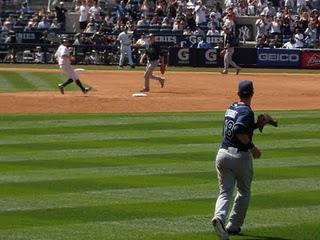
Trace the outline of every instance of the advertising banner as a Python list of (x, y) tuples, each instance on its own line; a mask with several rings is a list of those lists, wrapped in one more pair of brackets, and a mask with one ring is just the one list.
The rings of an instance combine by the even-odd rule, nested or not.
[(191, 66), (190, 55), (190, 53), (189, 48), (169, 48), (169, 61), (168, 65), (173, 66)]
[(302, 51), (301, 56), (301, 64), (303, 68), (313, 68), (320, 69), (320, 51), (310, 50), (305, 50), (307, 51)]
[(257, 49), (257, 66), (271, 66), (278, 67), (276, 66), (287, 67), (299, 67), (300, 65), (300, 55), (301, 53), (299, 49), (274, 49), (264, 48), (261, 48)]
[(199, 67), (204, 67), (217, 66), (217, 49), (191, 49), (193, 50), (192, 52), (193, 54), (191, 56), (192, 62), (192, 66)]

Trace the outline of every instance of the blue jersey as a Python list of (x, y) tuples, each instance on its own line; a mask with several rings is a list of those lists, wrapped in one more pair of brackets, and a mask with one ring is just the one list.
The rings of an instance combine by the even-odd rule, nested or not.
[(225, 114), (224, 122), (223, 135), (223, 140), (221, 146), (222, 148), (226, 148), (231, 147), (238, 148), (239, 151), (248, 151), (250, 146), (241, 143), (237, 138), (234, 131), (236, 129), (241, 129), (241, 132), (247, 134), (249, 138), (251, 144), (254, 128), (255, 130), (254, 114), (249, 105), (242, 104), (238, 103), (233, 103), (227, 110)]

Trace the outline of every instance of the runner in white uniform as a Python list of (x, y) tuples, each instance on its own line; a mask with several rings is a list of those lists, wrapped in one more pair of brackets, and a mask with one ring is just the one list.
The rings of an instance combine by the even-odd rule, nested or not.
[(84, 94), (91, 90), (91, 87), (84, 87), (79, 79), (79, 77), (71, 65), (71, 58), (70, 51), (68, 48), (68, 39), (63, 39), (61, 44), (57, 50), (55, 54), (55, 56), (58, 62), (60, 69), (62, 69), (67, 76), (69, 78), (64, 82), (59, 84), (58, 86), (60, 90), (61, 94), (64, 94), (64, 87), (68, 85), (74, 81), (80, 88)]

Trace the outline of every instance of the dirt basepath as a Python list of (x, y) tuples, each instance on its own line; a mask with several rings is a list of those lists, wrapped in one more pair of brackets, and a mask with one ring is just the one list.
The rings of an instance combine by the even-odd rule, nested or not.
[[(95, 91), (90, 92), (87, 96), (79, 92), (71, 92), (66, 89), (65, 95), (61, 95), (59, 91), (45, 92), (0, 93), (0, 113), (39, 113), (44, 112), (48, 113), (77, 112), (95, 113), (100, 112), (171, 112), (204, 111), (224, 110), (230, 103), (237, 100), (237, 84), (240, 79), (249, 79), (254, 81), (255, 93), (253, 104), (254, 110), (288, 110), (311, 109), (320, 109), (320, 76), (313, 74), (244, 74), (237, 76), (233, 73), (226, 75), (215, 73), (167, 72), (165, 88), (161, 89), (158, 82), (152, 81), (150, 93), (145, 97), (132, 97), (133, 93), (139, 91), (143, 85), (143, 72), (109, 71), (85, 71), (80, 73), (82, 81), (94, 87)], [(48, 70), (48, 75), (55, 70)]]

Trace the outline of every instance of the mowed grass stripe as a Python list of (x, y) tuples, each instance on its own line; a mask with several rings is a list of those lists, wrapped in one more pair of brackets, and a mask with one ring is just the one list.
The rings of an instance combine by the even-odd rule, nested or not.
[[(103, 174), (95, 174), (80, 176), (69, 177), (65, 175), (61, 177), (55, 177), (37, 176), (32, 179), (21, 182), (18, 177), (13, 176), (11, 179), (13, 181), (9, 183), (10, 177), (4, 177), (4, 182), (0, 184), (2, 191), (0, 194), (1, 196), (26, 195), (53, 193), (79, 192), (93, 190), (98, 191), (104, 189), (120, 189), (133, 188), (171, 186), (185, 186), (191, 184), (203, 184), (215, 181), (216, 176), (212, 168), (208, 167), (207, 171), (203, 170), (197, 171), (190, 171), (174, 173), (144, 174), (143, 173), (132, 175), (124, 175), (107, 176)], [(317, 178), (320, 174), (320, 166), (300, 166), (298, 167), (290, 167), (259, 169), (255, 169), (255, 181), (260, 181), (276, 179), (296, 179), (308, 177), (309, 178)], [(72, 176), (72, 171), (69, 172), (70, 176)]]
[[(86, 191), (74, 193), (45, 194), (34, 196), (2, 197), (0, 201), (0, 211), (32, 210), (43, 209), (62, 208), (88, 206), (98, 206), (108, 204), (143, 203), (148, 202), (159, 202), (188, 199), (212, 199), (216, 198), (218, 193), (217, 188), (217, 180), (206, 184), (195, 184), (184, 186), (151, 187), (139, 188), (117, 189), (94, 191)], [(319, 181), (319, 177), (317, 178), (283, 179), (254, 181), (252, 195), (259, 195), (263, 196), (273, 194), (291, 192), (296, 192), (303, 195), (306, 192), (313, 192), (320, 191)]]
[[(133, 167), (146, 164), (150, 165), (169, 164), (188, 164), (192, 163), (194, 164), (198, 163), (203, 164), (202, 162), (207, 162), (211, 167), (214, 163), (216, 152), (211, 150), (207, 152), (191, 153), (160, 154), (136, 156), (114, 157), (107, 157), (80, 158), (76, 157), (67, 159), (52, 159), (49, 161), (45, 160), (27, 161), (0, 162), (0, 173), (4, 173), (11, 174), (17, 172), (21, 172), (51, 169), (62, 169), (66, 170), (70, 169), (89, 168), (117, 167), (120, 166)], [(254, 168), (265, 168), (277, 166), (280, 167), (305, 166), (315, 166), (319, 165), (320, 157), (314, 150), (314, 154), (304, 155), (301, 151), (297, 151), (294, 157), (292, 156), (281, 157), (275, 156), (277, 153), (264, 153), (263, 158), (254, 160)], [(269, 158), (266, 157), (267, 154)]]
[(17, 72), (4, 72), (0, 74), (9, 81), (10, 81), (11, 85), (13, 86), (15, 91), (23, 90), (24, 91), (35, 90), (35, 89), (34, 85), (28, 82), (24, 76), (22, 76)]
[[(0, 178), (0, 183), (15, 182), (29, 182), (55, 180), (83, 178), (98, 177), (126, 176), (149, 175), (174, 174), (187, 173), (197, 173), (201, 172), (205, 173), (210, 172), (214, 169), (214, 161), (196, 161), (182, 162), (176, 161), (170, 163), (170, 162), (158, 164), (141, 164), (118, 166), (95, 167), (79, 168), (53, 169), (32, 170), (26, 171), (25, 169), (21, 171), (7, 172), (2, 171)], [(296, 160), (294, 165), (292, 162), (284, 161), (276, 167), (270, 165), (264, 166), (264, 162), (261, 162), (256, 169), (260, 177), (264, 175), (269, 176), (275, 175), (276, 178), (285, 176), (290, 177), (294, 171), (294, 176), (303, 176), (307, 170), (310, 176), (313, 176), (320, 172), (320, 165), (319, 161), (312, 161), (308, 162), (306, 159), (306, 163), (298, 164)]]
[(10, 81), (4, 74), (0, 73), (0, 92), (5, 92), (10, 91), (8, 92), (15, 91), (16, 89)]
[(51, 88), (46, 79), (41, 79), (36, 73), (28, 72), (17, 72), (18, 75), (33, 86), (34, 86), (35, 90), (41, 90), (39, 91), (47, 90), (51, 90)]
[[(192, 215), (209, 215), (215, 200), (214, 198), (206, 198), (202, 199), (195, 199), (179, 200), (150, 203), (144, 202), (140, 203), (124, 204), (108, 204), (99, 206), (58, 208), (51, 209), (29, 210), (24, 210), (1, 212), (0, 219), (3, 224), (0, 225), (0, 229), (15, 228), (19, 228), (29, 226), (39, 226), (51, 224), (68, 224), (85, 222), (108, 221), (118, 221), (149, 218), (155, 218), (178, 217)], [(320, 191), (304, 191), (303, 195), (297, 196), (297, 192), (277, 193), (265, 195), (252, 195), (251, 210), (278, 209), (283, 209), (305, 207), (319, 207), (319, 201)], [(13, 222), (17, 225), (12, 226)]]

